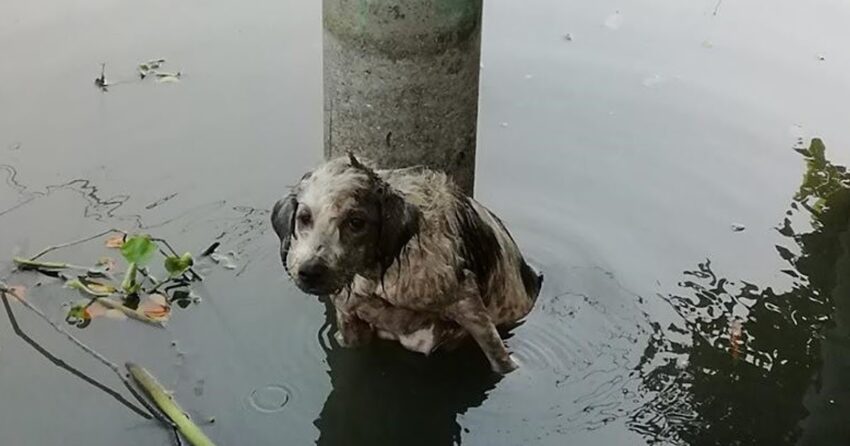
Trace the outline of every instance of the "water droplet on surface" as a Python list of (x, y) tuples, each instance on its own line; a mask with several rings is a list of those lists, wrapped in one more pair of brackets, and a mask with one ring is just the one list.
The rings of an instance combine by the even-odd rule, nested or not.
[(606, 18), (604, 22), (604, 26), (612, 30), (617, 30), (621, 27), (624, 20), (622, 14), (618, 11), (614, 12), (616, 13), (610, 15)]
[(250, 395), (248, 400), (251, 406), (259, 412), (266, 413), (274, 413), (282, 410), (290, 400), (291, 396), (291, 392), (285, 387), (278, 385), (268, 385), (254, 390)]
[(504, 128), (508, 127), (509, 124), (506, 122), (501, 122), (499, 125)]
[(667, 80), (665, 77), (658, 74), (655, 74), (651, 76), (646, 78), (642, 81), (643, 86), (650, 88), (655, 87), (663, 83)]

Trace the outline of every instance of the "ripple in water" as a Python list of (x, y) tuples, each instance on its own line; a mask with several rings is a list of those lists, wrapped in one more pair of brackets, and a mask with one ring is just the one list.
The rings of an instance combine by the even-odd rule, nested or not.
[(573, 360), (576, 356), (575, 347), (571, 347), (570, 334), (565, 330), (561, 330), (554, 326), (550, 325), (535, 324), (526, 326), (520, 334), (509, 341), (509, 345), (512, 352), (523, 365), (539, 370), (551, 369), (557, 372), (562, 372), (570, 369), (574, 365)]
[(291, 399), (291, 391), (286, 387), (279, 385), (268, 385), (254, 390), (250, 395), (248, 399), (249, 404), (257, 411), (263, 413), (273, 413), (281, 411)]

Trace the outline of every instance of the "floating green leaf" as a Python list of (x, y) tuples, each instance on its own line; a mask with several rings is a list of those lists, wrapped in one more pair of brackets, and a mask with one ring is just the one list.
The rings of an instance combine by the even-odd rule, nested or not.
[(129, 263), (133, 263), (139, 266), (143, 266), (149, 262), (151, 257), (157, 249), (157, 245), (151, 240), (150, 236), (146, 235), (136, 235), (126, 240), (121, 248), (121, 252), (123, 256)]
[(71, 307), (66, 315), (65, 320), (66, 322), (79, 328), (84, 328), (88, 326), (91, 322), (91, 318), (86, 309), (86, 303), (78, 303)]
[(186, 272), (194, 263), (191, 253), (186, 252), (181, 256), (170, 256), (165, 259), (164, 265), (170, 276), (175, 277), (179, 276)]

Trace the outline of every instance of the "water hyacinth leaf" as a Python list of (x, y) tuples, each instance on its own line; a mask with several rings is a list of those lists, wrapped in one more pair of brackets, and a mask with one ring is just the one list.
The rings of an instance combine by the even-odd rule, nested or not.
[(108, 309), (104, 314), (104, 316), (110, 319), (121, 320), (126, 320), (128, 317), (121, 311), (113, 309)]
[(124, 245), (125, 239), (125, 234), (118, 234), (109, 237), (106, 239), (105, 244), (106, 247), (116, 249), (120, 248)]
[(154, 294), (141, 299), (137, 311), (143, 314), (151, 320), (162, 323), (168, 321), (170, 317), (171, 309), (165, 297), (160, 294)]
[(97, 293), (109, 295), (117, 292), (116, 287), (110, 284), (97, 282), (92, 281), (87, 283), (87, 288)]
[(121, 311), (122, 313), (130, 318), (143, 322), (161, 327), (163, 323), (167, 321), (170, 316), (170, 309), (164, 311), (160, 308), (158, 312), (152, 307), (148, 312), (142, 310), (142, 304), (140, 303), (138, 309), (133, 309), (125, 306), (123, 302), (109, 298), (100, 298), (96, 301), (109, 309)]
[(66, 322), (80, 328), (85, 328), (91, 323), (91, 317), (87, 308), (88, 301), (81, 301), (71, 307), (66, 315)]
[(11, 296), (17, 299), (22, 301), (25, 299), (26, 291), (26, 287), (21, 285), (16, 285), (14, 286), (10, 286), (5, 288), (6, 293)]
[(83, 309), (87, 314), (89, 318), (96, 318), (102, 316), (104, 316), (107, 311), (111, 311), (109, 309), (98, 302), (94, 301), (89, 304), (83, 304)]
[(109, 257), (101, 257), (97, 262), (96, 266), (102, 268), (104, 271), (109, 272), (114, 270), (116, 266), (116, 262), (113, 258)]
[(157, 245), (151, 239), (149, 235), (136, 235), (126, 240), (121, 248), (122, 255), (129, 263), (133, 263), (139, 266), (144, 266), (149, 262), (151, 257), (157, 249)]
[(194, 263), (191, 253), (186, 252), (181, 257), (173, 256), (166, 257), (164, 264), (165, 268), (171, 277), (176, 277), (181, 275), (187, 271)]
[(125, 313), (120, 310), (107, 307), (98, 301), (94, 301), (86, 306), (85, 310), (90, 320), (99, 317), (104, 317), (116, 320), (125, 320), (129, 317)]
[(78, 290), (86, 294), (96, 297), (105, 297), (110, 295), (117, 291), (115, 288), (110, 285), (93, 282), (87, 284), (78, 279), (73, 279), (65, 283), (66, 287)]

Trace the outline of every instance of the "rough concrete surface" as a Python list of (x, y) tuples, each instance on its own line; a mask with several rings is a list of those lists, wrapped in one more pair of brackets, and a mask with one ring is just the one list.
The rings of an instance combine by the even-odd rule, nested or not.
[(480, 48), (481, 0), (324, 0), (324, 61), (325, 157), (335, 157), (350, 151), (370, 157), (382, 167), (399, 167), (423, 165), (446, 171), (471, 195), (474, 179)]

